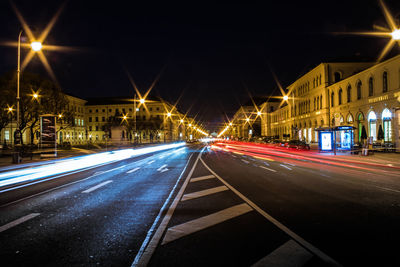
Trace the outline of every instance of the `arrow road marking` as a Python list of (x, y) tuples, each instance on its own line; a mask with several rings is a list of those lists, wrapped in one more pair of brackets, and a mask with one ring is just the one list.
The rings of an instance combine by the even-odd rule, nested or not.
[(81, 192), (83, 193), (89, 193), (109, 183), (114, 182), (111, 180), (107, 180), (109, 181), (106, 181), (95, 186), (88, 189), (84, 191)]
[(2, 232), (11, 228), (15, 226), (31, 219), (41, 214), (39, 213), (32, 213), (18, 219), (11, 222), (0, 227), (0, 232)]
[(161, 171), (168, 165), (166, 164), (163, 165), (157, 169), (157, 171)]

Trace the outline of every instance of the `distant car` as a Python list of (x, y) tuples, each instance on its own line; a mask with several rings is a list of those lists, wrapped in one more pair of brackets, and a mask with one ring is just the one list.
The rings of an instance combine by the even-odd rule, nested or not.
[(286, 144), (286, 148), (290, 149), (305, 150), (310, 150), (310, 148), (309, 144), (305, 143), (304, 141), (296, 140), (291, 140)]

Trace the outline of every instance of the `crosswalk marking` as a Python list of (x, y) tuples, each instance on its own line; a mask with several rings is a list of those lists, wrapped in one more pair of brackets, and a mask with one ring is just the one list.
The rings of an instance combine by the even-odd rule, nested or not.
[(127, 173), (132, 173), (140, 169), (140, 167), (136, 167), (138, 168), (135, 168), (126, 172)]
[(190, 182), (195, 182), (204, 180), (214, 178), (216, 177), (213, 175), (207, 175), (205, 176), (198, 177), (194, 178), (191, 178)]
[(107, 180), (109, 181), (106, 181), (90, 188), (84, 191), (81, 192), (83, 193), (89, 193), (109, 183), (114, 182), (111, 180)]
[(181, 201), (184, 201), (201, 197), (216, 193), (228, 190), (229, 189), (225, 186), (220, 186), (218, 187), (217, 187), (200, 191), (192, 193), (186, 194), (182, 197)]
[(278, 172), (276, 170), (262, 166), (259, 166), (259, 167), (273, 172)]
[(11, 228), (22, 223), (31, 219), (41, 214), (39, 213), (32, 213), (18, 219), (11, 222), (0, 227), (0, 232), (2, 232)]
[(233, 218), (244, 214), (253, 210), (249, 205), (243, 203), (223, 210), (200, 218), (191, 221), (172, 227), (168, 229), (162, 242), (162, 245), (166, 244), (182, 237), (204, 229)]
[(290, 240), (284, 244), (265, 257), (260, 260), (251, 267), (269, 266), (282, 267), (298, 267), (302, 266), (310, 260), (314, 256), (310, 252), (301, 246), (297, 242)]

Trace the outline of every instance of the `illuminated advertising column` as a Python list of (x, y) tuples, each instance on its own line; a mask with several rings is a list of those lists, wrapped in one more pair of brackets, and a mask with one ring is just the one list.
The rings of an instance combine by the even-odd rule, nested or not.
[(56, 116), (49, 114), (44, 115), (40, 116), (40, 133), (41, 153), (41, 157), (57, 157), (57, 147), (56, 120)]

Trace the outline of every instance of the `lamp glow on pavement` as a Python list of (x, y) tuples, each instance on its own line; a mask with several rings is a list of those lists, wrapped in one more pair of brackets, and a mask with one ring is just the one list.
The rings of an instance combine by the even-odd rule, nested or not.
[(36, 167), (31, 168), (0, 173), (0, 187), (7, 186), (23, 182), (27, 182), (48, 177), (86, 169), (126, 159), (133, 157), (155, 152), (175, 148), (184, 146), (185, 142), (181, 142), (172, 144), (155, 146), (137, 149), (126, 149), (100, 153), (84, 156), (75, 157)]

